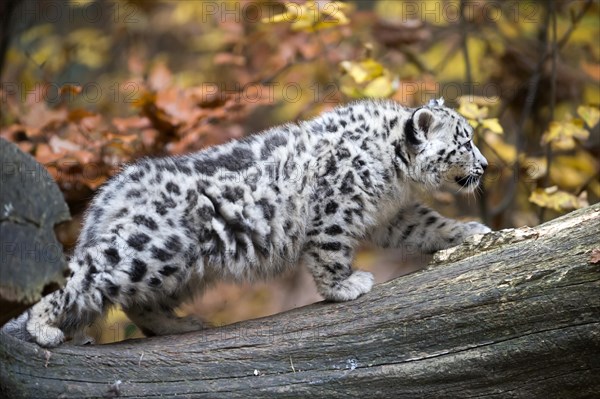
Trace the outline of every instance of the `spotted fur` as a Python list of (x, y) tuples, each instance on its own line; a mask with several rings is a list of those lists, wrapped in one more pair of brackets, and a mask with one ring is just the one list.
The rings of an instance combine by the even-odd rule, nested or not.
[(264, 133), (188, 155), (159, 159), (145, 159), (127, 167), (104, 186), (90, 205), (77, 247), (69, 264), (72, 274), (66, 286), (43, 299), (17, 321), (25, 326), (28, 337), (43, 346), (57, 346), (68, 336), (79, 336), (82, 330), (116, 304), (120, 304), (133, 322), (147, 335), (176, 333), (201, 329), (201, 323), (193, 318), (177, 318), (172, 309), (217, 280), (250, 281), (279, 275), (301, 262), (308, 267), (322, 296), (333, 301), (349, 301), (372, 289), (372, 274), (350, 268), (358, 243), (366, 240), (384, 247), (398, 247), (409, 244), (430, 252), (458, 244), (470, 235), (490, 231), (479, 223), (462, 223), (446, 218), (420, 204), (412, 195), (417, 187), (429, 191), (447, 183), (471, 192), (477, 185), (488, 163), (472, 142), (473, 130), (462, 117), (438, 101), (413, 110), (391, 102), (362, 101), (338, 108), (310, 121), (276, 127)]

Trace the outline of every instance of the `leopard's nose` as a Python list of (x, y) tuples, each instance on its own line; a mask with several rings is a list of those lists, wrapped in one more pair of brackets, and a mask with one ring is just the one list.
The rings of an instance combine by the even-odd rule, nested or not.
[(481, 166), (484, 172), (487, 169), (488, 165), (487, 161), (483, 161), (482, 163), (481, 161)]

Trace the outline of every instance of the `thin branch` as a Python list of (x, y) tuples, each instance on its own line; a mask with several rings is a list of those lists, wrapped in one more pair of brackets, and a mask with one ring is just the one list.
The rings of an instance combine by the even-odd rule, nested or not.
[[(550, 22), (549, 17), (551, 13), (547, 13), (547, 17), (544, 26), (544, 46), (545, 50), (538, 62), (529, 81), (529, 87), (524, 109), (519, 122), (517, 132), (517, 150), (518, 154), (521, 152), (523, 143), (522, 142), (523, 131), (524, 125), (531, 111), (532, 103), (531, 99), (535, 100), (535, 96), (540, 78), (541, 70), (544, 64), (550, 57), (554, 55), (554, 51), (548, 51), (547, 46), (547, 39), (548, 37), (546, 29)], [(583, 17), (593, 4), (593, 0), (586, 0), (586, 2), (578, 13), (572, 16), (571, 20), (571, 24), (567, 30), (556, 44), (555, 49), (556, 55), (564, 47), (569, 40), (571, 35), (574, 31)], [(510, 190), (501, 203), (508, 207), (512, 202), (517, 190)], [(518, 89), (513, 96), (504, 102), (506, 104), (512, 103), (518, 93)], [(515, 164), (514, 173), (518, 173), (519, 169), (518, 160)], [(500, 116), (509, 107), (503, 106), (500, 111)]]
[[(586, 2), (578, 14), (572, 15), (571, 24), (567, 30), (563, 35), (559, 41), (558, 39), (557, 48), (558, 53), (564, 47), (569, 40), (571, 35), (585, 14), (589, 9), (593, 3), (593, 0), (587, 0)], [(519, 94), (519, 90), (516, 90), (513, 95), (506, 100), (503, 104), (508, 104), (512, 102)], [(542, 62), (542, 66), (552, 55), (552, 53), (547, 51), (544, 55)], [(503, 105), (498, 113), (501, 117), (508, 107)], [(548, 21), (546, 21), (545, 25), (548, 25)]]
[(279, 69), (273, 73), (257, 82), (258, 84), (263, 85), (268, 85), (274, 82), (278, 78), (289, 70), (294, 66), (301, 64), (305, 64), (313, 62), (317, 59), (315, 58), (311, 59), (306, 59), (294, 60), (294, 62), (289, 62)]
[[(473, 95), (473, 79), (468, 44), (468, 22), (465, 15), (466, 5), (466, 0), (460, 0), (460, 13), (461, 45), (465, 66), (465, 74), (467, 93), (466, 93), (469, 97)], [(478, 202), (480, 216), (484, 224), (489, 224), (489, 218), (487, 204), (487, 198), (485, 188), (483, 184), (480, 187), (480, 199)]]
[(462, 51), (464, 59), (465, 67), (465, 71), (468, 95), (472, 95), (472, 85), (473, 81), (472, 78), (472, 74), (470, 62), (469, 51), (467, 43), (468, 27), (467, 25), (468, 23), (465, 16), (465, 6), (466, 0), (460, 0), (460, 13), (461, 43)]
[[(542, 72), (543, 65), (548, 54), (547, 46), (548, 42), (547, 28), (549, 23), (550, 12), (547, 12), (545, 21), (543, 25), (540, 34), (543, 40), (540, 46), (542, 50), (541, 55), (529, 80), (527, 93), (522, 112), (520, 116), (516, 131), (516, 143), (517, 157), (513, 166), (513, 179), (518, 179), (520, 168), (520, 164), (518, 156), (523, 152), (525, 145), (525, 138), (524, 131), (525, 125), (530, 116), (533, 109), (533, 105), (536, 99)], [(510, 205), (514, 200), (517, 189), (509, 191), (501, 203)]]
[[(587, 0), (579, 13), (575, 15), (572, 15), (571, 24), (567, 30), (563, 35), (559, 41), (558, 40), (557, 46), (559, 50), (567, 43), (571, 35), (585, 14), (593, 4), (593, 0)], [(554, 3), (554, 1), (551, 2)]]
[(442, 70), (443, 68), (448, 66), (449, 62), (456, 53), (456, 52), (460, 50), (460, 45), (454, 42), (444, 57), (438, 64), (433, 67), (433, 72), (435, 75), (439, 74)]
[(398, 48), (398, 51), (402, 53), (406, 57), (407, 61), (411, 63), (416, 66), (419, 71), (431, 75), (435, 74), (434, 70), (430, 69), (421, 59), (418, 54), (414, 51), (408, 46), (403, 45)]
[[(517, 179), (513, 178), (509, 180), (509, 184), (507, 188), (505, 187), (504, 189), (506, 193), (501, 202), (495, 207), (488, 211), (489, 217), (498, 215), (508, 209), (516, 192), (517, 183), (518, 183)], [(479, 143), (482, 143), (495, 155), (505, 168), (509, 168), (511, 166), (504, 161), (493, 147), (485, 141), (482, 136), (479, 135), (480, 140)], [(524, 186), (528, 191), (529, 189), (526, 184), (523, 183)]]
[[(550, 10), (552, 25), (552, 42), (551, 75), (550, 95), (549, 114), (549, 121), (554, 120), (556, 101), (557, 67), (558, 56), (557, 39), (557, 29), (556, 6), (555, 1), (550, 1)], [(544, 188), (548, 185), (550, 177), (550, 171), (552, 163), (552, 146), (550, 142), (546, 144), (545, 152), (546, 164), (546, 172), (544, 176), (543, 183)], [(543, 222), (546, 208), (541, 206), (539, 209), (539, 218), (540, 222)]]

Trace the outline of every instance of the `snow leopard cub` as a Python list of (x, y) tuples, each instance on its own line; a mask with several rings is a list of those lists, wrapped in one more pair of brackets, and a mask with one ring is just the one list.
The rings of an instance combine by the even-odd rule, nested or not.
[(473, 130), (465, 119), (439, 101), (412, 110), (393, 102), (367, 100), (334, 109), (313, 120), (276, 127), (263, 133), (187, 155), (160, 159), (144, 159), (128, 167), (102, 187), (88, 210), (79, 240), (69, 265), (72, 274), (64, 288), (49, 295), (11, 324), (24, 326), (27, 338), (49, 348), (81, 332), (113, 305), (120, 304), (128, 316), (147, 336), (193, 331), (203, 327), (197, 319), (177, 317), (172, 309), (217, 280), (250, 281), (279, 275), (301, 262), (308, 267), (323, 298), (334, 301), (350, 301), (372, 289), (373, 277), (369, 272), (351, 270), (351, 265), (358, 243), (365, 240), (386, 248), (411, 244), (428, 253), (459, 244), (468, 236), (491, 231), (485, 226), (476, 222), (464, 223), (442, 217), (412, 198), (415, 187), (430, 191), (447, 182), (466, 192), (475, 190), (487, 166), (486, 160), (472, 142)]

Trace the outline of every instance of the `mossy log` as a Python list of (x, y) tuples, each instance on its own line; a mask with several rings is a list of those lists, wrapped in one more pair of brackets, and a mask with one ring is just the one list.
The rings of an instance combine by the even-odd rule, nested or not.
[(1, 396), (38, 398), (75, 397), (310, 397), (507, 398), (592, 398), (600, 392), (600, 208), (598, 204), (530, 229), (503, 230), (438, 254), (426, 269), (377, 286), (372, 292), (350, 303), (318, 303), (270, 317), (183, 335), (131, 340), (114, 344), (78, 347), (68, 344), (49, 350), (0, 334)]

